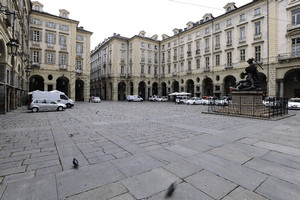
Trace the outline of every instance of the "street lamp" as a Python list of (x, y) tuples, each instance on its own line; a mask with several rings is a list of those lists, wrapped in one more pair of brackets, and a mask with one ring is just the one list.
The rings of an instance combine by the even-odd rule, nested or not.
[(17, 40), (16, 39), (12, 39), (6, 44), (8, 48), (8, 54), (14, 56), (18, 55), (17, 54), (18, 49), (19, 45)]

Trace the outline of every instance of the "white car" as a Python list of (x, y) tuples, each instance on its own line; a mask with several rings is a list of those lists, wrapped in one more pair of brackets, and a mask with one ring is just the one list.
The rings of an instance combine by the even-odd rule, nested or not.
[(127, 97), (127, 101), (130, 102), (142, 102), (143, 100), (143, 98), (138, 95), (128, 95)]
[(167, 102), (168, 101), (168, 97), (166, 96), (161, 96), (163, 97), (158, 97), (156, 100), (159, 102)]
[(91, 101), (94, 103), (101, 103), (101, 101), (100, 97), (93, 97)]
[(199, 105), (202, 104), (202, 100), (201, 102), (202, 98), (198, 97), (192, 97), (192, 98), (187, 100), (186, 103), (188, 105), (197, 105), (195, 104)]
[(288, 102), (288, 109), (300, 109), (300, 98), (291, 98)]
[(176, 100), (175, 101), (176, 104), (185, 104), (186, 102), (189, 98), (188, 96), (177, 96)]
[(229, 104), (230, 102), (231, 104), (231, 97), (223, 96), (225, 97), (223, 97), (220, 99), (215, 100), (215, 105), (224, 106), (228, 106)]

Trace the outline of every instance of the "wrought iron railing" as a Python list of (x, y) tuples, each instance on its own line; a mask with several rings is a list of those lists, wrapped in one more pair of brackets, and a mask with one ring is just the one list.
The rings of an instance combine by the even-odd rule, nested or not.
[(211, 101), (208, 107), (208, 111), (209, 113), (229, 115), (247, 116), (251, 117), (268, 118), (272, 118), (281, 116), (289, 114), (288, 113), (288, 99), (286, 98), (272, 98), (266, 99), (261, 102), (256, 101), (259, 100), (254, 98), (252, 100), (248, 99), (246, 103), (242, 98), (236, 103), (230, 101), (225, 104), (218, 105), (217, 102), (219, 100), (213, 101)]

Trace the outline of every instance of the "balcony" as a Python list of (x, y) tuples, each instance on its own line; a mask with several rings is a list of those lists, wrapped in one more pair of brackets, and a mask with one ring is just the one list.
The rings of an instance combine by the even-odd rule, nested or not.
[(282, 54), (278, 54), (278, 61), (282, 61), (286, 60), (287, 61), (291, 59), (293, 59), (300, 58), (300, 51), (296, 51), (294, 52), (290, 52)]
[(126, 76), (126, 74), (125, 73), (121, 73), (118, 75), (122, 78), (125, 78)]
[(233, 67), (232, 63), (229, 63), (225, 65), (225, 69), (232, 69)]
[(189, 74), (192, 74), (192, 70), (191, 69), (187, 69), (186, 72), (187, 76)]
[(158, 78), (158, 74), (154, 74), (154, 78)]
[(207, 46), (205, 49), (205, 52), (209, 52), (210, 50), (209, 46), (208, 48)]
[(219, 43), (215, 45), (215, 50), (221, 49), (220, 48), (220, 44)]
[(68, 69), (67, 68), (67, 66), (65, 65), (61, 65), (60, 64), (59, 69), (64, 70)]
[(239, 44), (245, 43), (246, 42), (246, 38), (244, 37), (240, 38), (239, 39)]
[(38, 62), (32, 62), (32, 67), (35, 68), (40, 68), (40, 63)]
[(196, 55), (200, 55), (200, 49), (197, 49), (196, 51)]
[(148, 59), (148, 64), (151, 64), (152, 62), (152, 60), (150, 59)]
[(141, 58), (141, 62), (145, 63), (143, 62), (145, 62), (145, 58)]
[(76, 73), (81, 74), (82, 72), (82, 70), (80, 69), (76, 69)]
[(177, 72), (173, 72), (172, 74), (173, 76), (177, 76)]
[(141, 73), (140, 76), (141, 77), (145, 77), (147, 75), (145, 73)]
[(48, 43), (47, 46), (51, 48), (55, 47), (54, 46), (54, 44), (52, 43)]
[(229, 47), (227, 46), (232, 46), (232, 41), (230, 39), (228, 42), (227, 40), (226, 46)]
[(262, 34), (260, 33), (255, 33), (254, 36), (254, 40), (258, 40), (262, 38)]
[(164, 78), (165, 76), (165, 74), (161, 74), (161, 78)]
[(177, 60), (177, 56), (174, 56), (173, 59), (175, 62)]
[(203, 72), (210, 72), (210, 68), (208, 67), (207, 67), (203, 69)]
[(35, 46), (39, 46), (40, 44), (40, 42), (38, 41), (33, 41), (33, 45)]
[(287, 26), (287, 30), (288, 32), (296, 29), (300, 29), (300, 24), (288, 24)]
[(132, 77), (132, 73), (128, 73), (127, 77), (130, 78)]

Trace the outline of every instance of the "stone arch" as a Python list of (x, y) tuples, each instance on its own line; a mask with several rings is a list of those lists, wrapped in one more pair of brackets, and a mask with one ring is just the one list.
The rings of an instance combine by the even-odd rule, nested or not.
[(126, 85), (124, 81), (120, 81), (122, 82), (119, 82), (118, 87), (118, 100), (120, 101), (124, 101), (126, 98)]
[(131, 80), (129, 84), (130, 90), (130, 95), (133, 95), (134, 89), (134, 85), (132, 81)]
[(235, 87), (236, 85), (236, 81), (237, 81), (235, 77), (233, 75), (229, 75), (224, 78), (224, 84), (223, 93), (226, 97), (227, 96), (230, 94), (230, 87)]
[(84, 101), (84, 81), (80, 79), (77, 79), (75, 85), (76, 83), (75, 96), (76, 101)]
[(156, 82), (155, 81), (152, 85), (152, 95), (158, 95), (158, 83)]
[(300, 69), (292, 69), (288, 71), (284, 74), (284, 97), (291, 98), (296, 97), (300, 97)]
[(164, 82), (161, 83), (162, 91), (162, 96), (167, 96), (167, 84)]
[(142, 97), (144, 99), (145, 99), (146, 89), (146, 83), (143, 81), (142, 80), (139, 84), (138, 89), (138, 95)]
[(213, 96), (213, 82), (211, 78), (207, 77), (204, 79), (203, 80), (203, 96)]
[(175, 80), (172, 82), (172, 92), (179, 92), (179, 82)]
[(60, 77), (56, 79), (56, 90), (58, 90), (65, 93), (68, 97), (70, 95), (69, 90), (69, 80), (68, 78), (64, 76), (60, 76)]
[(38, 90), (43, 91), (44, 91), (44, 78), (42, 76), (38, 75), (34, 75), (30, 77), (29, 82), (30, 80), (29, 87), (29, 92), (32, 91)]
[(194, 81), (191, 79), (190, 79), (186, 81), (187, 92), (190, 93), (191, 93), (191, 97), (195, 96), (194, 95)]
[(7, 61), (6, 54), (7, 56), (6, 50), (6, 46), (3, 40), (0, 40), (0, 62), (2, 63), (6, 63)]

